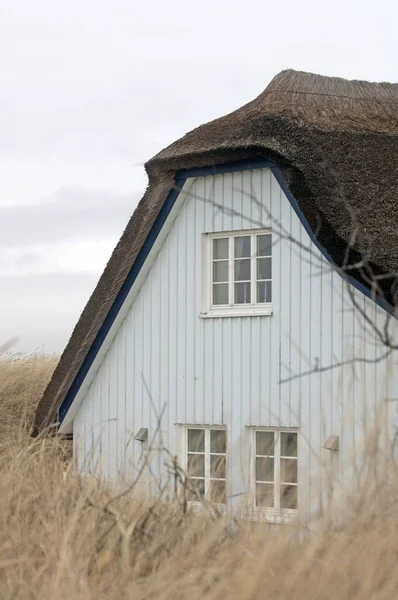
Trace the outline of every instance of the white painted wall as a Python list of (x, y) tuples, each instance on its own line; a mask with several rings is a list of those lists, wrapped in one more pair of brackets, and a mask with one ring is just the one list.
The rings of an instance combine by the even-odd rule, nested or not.
[[(327, 472), (331, 467), (331, 453), (321, 447), (330, 434), (340, 434), (341, 468), (351, 475), (349, 458), (363, 438), (365, 428), (373, 423), (378, 405), (395, 411), (395, 403), (385, 399), (398, 398), (397, 357), (366, 364), (362, 361), (305, 376), (316, 364), (323, 367), (355, 358), (375, 359), (385, 352), (374, 330), (354, 307), (346, 284), (332, 268), (312, 242), (270, 170), (258, 170), (196, 178), (192, 185), (141, 288), (135, 292), (135, 298), (74, 419), (73, 427), (77, 460), (81, 472), (95, 469), (106, 479), (132, 479), (143, 459), (143, 447), (132, 438), (141, 427), (149, 427), (151, 441), (161, 409), (165, 407), (161, 424), (164, 445), (174, 454), (180, 451), (181, 424), (226, 424), (229, 444), (228, 467), (228, 494), (239, 499), (249, 490), (252, 470), (250, 426), (299, 427), (299, 505), (305, 507), (310, 496), (314, 509), (325, 496)], [(200, 318), (202, 307), (202, 239), (204, 233), (255, 228), (273, 227), (273, 316)], [(383, 328), (387, 313), (352, 287), (356, 301), (373, 322)], [(158, 454), (151, 465), (157, 474), (164, 459)], [(302, 375), (285, 383), (279, 382), (298, 374)]]

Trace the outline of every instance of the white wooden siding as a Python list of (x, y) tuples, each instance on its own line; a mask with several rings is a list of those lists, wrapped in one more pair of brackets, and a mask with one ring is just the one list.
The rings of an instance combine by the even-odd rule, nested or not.
[[(299, 427), (299, 503), (304, 507), (308, 497), (320, 503), (324, 497), (332, 454), (321, 447), (330, 434), (340, 434), (340, 457), (348, 457), (364, 435), (364, 427), (373, 423), (378, 406), (396, 408), (394, 402), (385, 403), (387, 396), (398, 399), (397, 358), (367, 364), (359, 362), (305, 376), (307, 371), (360, 357), (376, 358), (384, 352), (375, 332), (353, 306), (346, 284), (323, 257), (311, 240), (270, 170), (255, 170), (196, 178), (143, 284), (94, 378), (74, 420), (73, 426), (78, 465), (81, 471), (95, 470), (107, 479), (131, 479), (139, 467), (144, 448), (132, 438), (141, 427), (148, 427), (151, 441), (160, 412), (165, 405), (161, 426), (164, 445), (173, 453), (178, 453), (181, 424), (226, 425), (228, 437), (228, 494), (238, 499), (249, 490), (251, 466), (249, 426)], [(272, 316), (201, 318), (203, 281), (202, 238), (205, 232), (273, 227), (273, 251)], [(382, 328), (386, 313), (357, 290), (353, 290), (356, 302)], [(163, 460), (158, 454), (151, 465), (157, 474)]]

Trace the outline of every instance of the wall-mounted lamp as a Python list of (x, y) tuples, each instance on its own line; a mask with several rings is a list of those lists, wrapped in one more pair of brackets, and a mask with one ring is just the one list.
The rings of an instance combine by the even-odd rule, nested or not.
[(339, 449), (339, 436), (337, 435), (332, 435), (331, 436), (330, 435), (324, 444), (322, 447), (331, 451), (338, 451)]
[(148, 428), (141, 428), (137, 433), (134, 438), (135, 440), (140, 442), (142, 443), (147, 441), (148, 437)]

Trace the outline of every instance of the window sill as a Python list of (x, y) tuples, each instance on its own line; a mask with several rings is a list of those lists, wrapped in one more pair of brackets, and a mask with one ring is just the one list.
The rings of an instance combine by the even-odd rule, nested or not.
[(266, 306), (268, 307), (255, 308), (257, 307), (240, 308), (232, 307), (234, 308), (215, 309), (211, 309), (206, 312), (201, 312), (199, 315), (200, 318), (214, 318), (237, 317), (269, 316), (273, 314), (272, 306)]
[(199, 514), (205, 511), (213, 511), (218, 514), (227, 515), (227, 505), (225, 504), (212, 503), (209, 501), (202, 502), (198, 501), (188, 501), (188, 506), (194, 514)]
[(250, 519), (254, 521), (270, 523), (275, 524), (288, 524), (295, 523), (298, 517), (296, 509), (280, 509), (253, 507), (250, 509), (248, 506), (245, 516)]
[[(238, 513), (239, 518), (252, 521), (273, 524), (293, 524), (297, 522), (298, 517), (298, 513), (297, 509), (279, 509), (255, 507), (245, 505)], [(188, 508), (195, 514), (199, 514), (205, 512), (209, 512), (213, 511), (220, 515), (227, 515), (230, 507), (225, 504), (215, 504), (208, 501), (203, 502), (197, 501), (188, 501)]]

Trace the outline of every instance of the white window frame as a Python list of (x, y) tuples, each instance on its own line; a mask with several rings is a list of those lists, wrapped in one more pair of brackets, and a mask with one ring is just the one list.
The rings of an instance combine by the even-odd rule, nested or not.
[[(213, 480), (221, 480), (221, 478), (210, 477), (210, 454), (221, 455), (210, 452), (210, 431), (215, 430), (221, 430), (226, 432), (226, 451), (225, 455), (226, 459), (226, 475), (225, 479), (226, 497), (226, 503), (212, 503), (212, 505), (218, 507), (221, 511), (225, 511), (228, 501), (228, 435), (226, 426), (214, 425), (185, 424), (183, 428), (183, 438), (181, 464), (186, 474), (188, 471), (188, 430), (194, 429), (203, 430), (205, 431), (205, 475), (204, 479), (205, 489), (205, 494), (204, 498), (205, 502), (210, 502), (209, 496), (210, 488), (210, 482)], [(203, 508), (203, 503), (199, 500), (196, 501), (190, 500), (188, 504), (198, 509)]]
[[(300, 447), (300, 438), (298, 428), (286, 428), (254, 427), (252, 431), (251, 458), (252, 502), (251, 510), (255, 519), (276, 523), (291, 522), (297, 519), (299, 503), (299, 469)], [(257, 481), (256, 474), (256, 457), (258, 456), (256, 450), (256, 433), (265, 431), (273, 432), (276, 439), (274, 454), (274, 507), (264, 507), (256, 505), (256, 485)], [(297, 505), (296, 509), (280, 508), (280, 459), (283, 458), (280, 453), (281, 443), (280, 433), (295, 433), (297, 436), (297, 483), (295, 484), (297, 488)], [(292, 459), (294, 457), (285, 457)]]
[[(250, 255), (251, 265), (251, 277), (250, 281), (251, 287), (251, 299), (256, 298), (257, 292), (257, 251), (256, 236), (267, 234), (272, 234), (271, 228), (259, 229), (240, 230), (225, 232), (214, 232), (204, 234), (203, 268), (203, 278), (204, 284), (203, 288), (202, 309), (200, 316), (204, 318), (240, 316), (268, 316), (272, 315), (272, 302), (262, 303), (253, 302), (245, 304), (234, 304), (233, 302), (223, 305), (213, 305), (213, 239), (229, 238), (229, 251), (228, 255), (229, 267), (229, 278), (228, 282), (229, 288), (229, 300), (234, 299), (234, 286), (235, 282), (234, 277), (235, 270), (234, 269), (235, 258), (234, 253), (234, 240), (236, 237), (251, 236), (251, 247), (256, 250)], [(273, 282), (273, 278), (271, 276), (271, 287)]]

